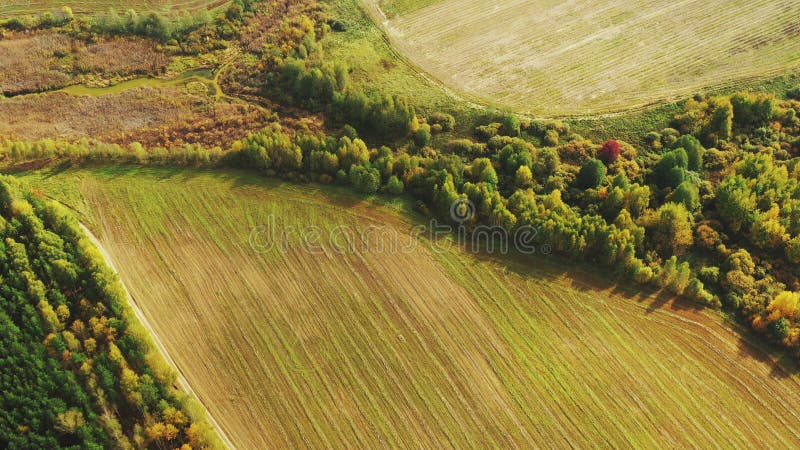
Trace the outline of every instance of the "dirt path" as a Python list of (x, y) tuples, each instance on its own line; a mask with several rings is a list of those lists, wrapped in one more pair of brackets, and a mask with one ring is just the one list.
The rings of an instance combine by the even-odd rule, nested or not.
[[(231, 441), (222, 428), (208, 410), (206, 406), (197, 395), (184, 375), (171, 356), (155, 331), (130, 293), (120, 277), (120, 282), (125, 292), (131, 307), (142, 325), (147, 329), (160, 352), (177, 374), (177, 379), (180, 389), (192, 396), (202, 405), (206, 411), (209, 423), (212, 425), (223, 442), (229, 450), (236, 450), (235, 445)], [(103, 256), (109, 266), (119, 277), (119, 273), (116, 268), (110, 255), (99, 240), (90, 229), (81, 223), (80, 225), (82, 229), (87, 236), (98, 249)]]

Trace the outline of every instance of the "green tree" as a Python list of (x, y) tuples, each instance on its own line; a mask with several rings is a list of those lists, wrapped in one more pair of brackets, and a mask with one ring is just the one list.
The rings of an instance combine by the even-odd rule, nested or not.
[(688, 158), (686, 150), (682, 148), (676, 148), (674, 150), (664, 153), (659, 161), (654, 167), (652, 173), (653, 179), (660, 188), (672, 187), (674, 188), (684, 181), (686, 175), (686, 171), (688, 167)]
[(505, 135), (515, 137), (520, 135), (521, 129), (521, 125), (519, 120), (514, 114), (508, 113), (502, 118), (502, 130)]
[(698, 171), (702, 169), (703, 160), (703, 156), (705, 152), (705, 149), (700, 142), (693, 135), (682, 135), (673, 145), (673, 149), (682, 148), (686, 151), (687, 159), (687, 170)]
[(544, 148), (536, 151), (535, 156), (535, 162), (533, 168), (535, 175), (541, 179), (545, 179), (556, 174), (561, 164), (560, 157), (557, 150), (552, 148)]
[(659, 208), (652, 216), (647, 219), (646, 225), (649, 241), (655, 248), (667, 255), (682, 255), (693, 243), (693, 234), (694, 222), (692, 216), (682, 204), (674, 203), (666, 203)]
[(697, 211), (700, 207), (699, 187), (691, 181), (687, 180), (679, 185), (671, 194), (669, 200), (673, 202), (683, 204), (686, 209), (691, 212)]
[(790, 329), (790, 325), (789, 321), (785, 318), (781, 317), (781, 318), (773, 322), (768, 325), (768, 332), (777, 340), (781, 341), (789, 336)]
[(498, 180), (497, 174), (491, 161), (487, 158), (476, 158), (471, 165), (471, 171), (472, 179), (478, 182), (482, 182), (490, 185), (496, 187)]
[(773, 117), (776, 107), (776, 101), (774, 96), (770, 94), (739, 93), (734, 95), (730, 99), (734, 114), (734, 124), (739, 128), (749, 130), (768, 126), (769, 122)]
[(419, 128), (414, 134), (414, 142), (419, 148), (424, 147), (430, 144), (431, 140), (431, 127), (427, 124), (422, 124)]
[(733, 124), (734, 110), (729, 98), (725, 97), (719, 97), (712, 100), (712, 104), (715, 108), (708, 126), (704, 131), (705, 138), (714, 142), (718, 140), (729, 140), (733, 135)]
[(800, 264), (800, 236), (796, 236), (787, 242), (785, 250), (785, 255), (788, 261), (794, 264)]
[(606, 174), (606, 167), (600, 160), (593, 158), (589, 158), (582, 166), (576, 178), (576, 186), (583, 189), (595, 188), (599, 186), (604, 182)]
[(389, 177), (386, 189), (388, 193), (394, 195), (398, 195), (402, 194), (404, 189), (404, 184), (397, 176), (393, 175)]
[(366, 194), (372, 194), (377, 192), (380, 185), (381, 180), (379, 171), (377, 169), (359, 165), (353, 165), (350, 169), (349, 179), (351, 183), (357, 191)]
[(740, 174), (727, 178), (720, 183), (716, 192), (716, 209), (722, 221), (728, 225), (730, 229), (736, 232), (743, 230), (748, 231), (754, 220), (754, 216), (756, 209), (756, 197), (750, 190), (748, 182)]
[(522, 189), (526, 189), (532, 186), (533, 182), (533, 176), (530, 167), (523, 165), (518, 168), (515, 175), (515, 184), (517, 188)]

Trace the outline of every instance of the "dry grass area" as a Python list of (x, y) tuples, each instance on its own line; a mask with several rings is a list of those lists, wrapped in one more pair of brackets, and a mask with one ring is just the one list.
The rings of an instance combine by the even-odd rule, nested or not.
[[(453, 249), (435, 252), (424, 245), (396, 255), (385, 251), (339, 252), (346, 239), (324, 237), (338, 225), (362, 232), (369, 225), (386, 225), (397, 234), (373, 234), (372, 248), (395, 235), (402, 245), (414, 242), (407, 232), (414, 223), (394, 205), (379, 206), (350, 196), (342, 191), (283, 184), (241, 174), (114, 168), (29, 175), (22, 177), (76, 209), (107, 248), (133, 296), (204, 404), (239, 448), (311, 447), (340, 448), (414, 447), (419, 448), (484, 448), (541, 446), (567, 448), (596, 446), (681, 448), (692, 447), (790, 448), (800, 446), (800, 380), (762, 351), (751, 345), (719, 318), (679, 303), (631, 295), (591, 276), (567, 276), (560, 265), (542, 260), (517, 262), (482, 259)], [(281, 247), (257, 254), (249, 244), (252, 227), (269, 224), (273, 216), (275, 229), (287, 231)], [(297, 230), (319, 226), (314, 255)]]
[[(677, 2), (604, 0), (600, 1), (581, 0), (566, 2), (555, 0), (501, 0), (490, 3), (479, 0), (443, 0), (427, 6), (428, 1), (414, 0), (380, 1), (390, 13), (388, 20), (375, 13), (400, 52), (446, 84), (467, 95), (483, 102), (538, 115), (580, 115), (620, 111), (666, 99), (687, 96), (707, 86), (721, 86), (756, 77), (767, 77), (800, 66), (800, 3), (796, 0), (760, 0), (748, 2), (725, 0), (686, 0)], [(373, 12), (378, 0), (364, 0)], [(406, 14), (393, 15), (398, 10)]]
[(0, 18), (5, 17), (36, 15), (51, 11), (58, 11), (65, 5), (70, 7), (75, 14), (86, 15), (100, 13), (105, 13), (111, 10), (121, 13), (129, 9), (139, 12), (145, 12), (152, 11), (170, 15), (195, 12), (205, 9), (213, 9), (229, 3), (229, 0), (134, 0), (123, 2), (112, 0), (80, 0), (69, 2), (50, 0), (25, 0), (21, 1), (7, 0), (0, 0)]
[(80, 45), (75, 56), (75, 68), (82, 73), (98, 73), (121, 76), (133, 74), (159, 74), (165, 70), (170, 61), (170, 57), (158, 49), (155, 42), (147, 39), (122, 37), (112, 37), (102, 38), (99, 42)]
[(257, 106), (214, 98), (209, 95), (190, 94), (181, 86), (165, 87), (140, 87), (100, 96), (72, 95), (62, 92), (28, 95), (0, 101), (0, 139), (35, 140), (47, 138), (66, 140), (77, 140), (84, 137), (100, 139), (106, 142), (125, 144), (136, 141), (149, 146), (173, 147), (186, 143), (203, 145), (207, 147), (222, 146), (245, 136), (252, 130), (262, 128), (272, 115)]
[(162, 52), (158, 51), (154, 42), (148, 40), (114, 37), (87, 44), (62, 34), (53, 32), (13, 33), (0, 41), (0, 93), (9, 96), (33, 92), (38, 92), (84, 81), (89, 74), (105, 78), (124, 77), (137, 74), (158, 74), (163, 72), (169, 63), (170, 58)]
[(64, 35), (52, 33), (47, 33), (28, 37), (19, 35), (14, 38), (0, 40), (0, 94), (11, 95), (27, 92), (32, 92), (65, 85), (70, 81), (71, 77), (66, 71), (64, 66), (55, 55), (65, 55), (71, 52), (72, 39)]

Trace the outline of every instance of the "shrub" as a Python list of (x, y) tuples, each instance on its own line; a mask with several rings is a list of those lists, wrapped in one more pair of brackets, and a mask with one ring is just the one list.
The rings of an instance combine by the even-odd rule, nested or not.
[(554, 130), (547, 130), (544, 134), (542, 140), (544, 145), (552, 147), (559, 145), (560, 139), (558, 132)]
[(502, 125), (499, 123), (491, 123), (491, 124), (475, 127), (475, 135), (479, 140), (487, 141), (491, 138), (498, 135), (500, 129)]
[(449, 154), (450, 153), (470, 158), (474, 158), (483, 155), (487, 147), (483, 144), (473, 142), (468, 139), (459, 139), (457, 140), (452, 140), (445, 144), (445, 148)]
[(386, 190), (389, 194), (395, 195), (399, 195), (403, 193), (404, 189), (404, 184), (397, 176), (393, 175), (389, 178), (387, 183)]
[(350, 182), (357, 191), (366, 194), (371, 194), (376, 193), (380, 185), (380, 172), (376, 169), (360, 165), (353, 165), (350, 170)]
[(502, 130), (505, 135), (515, 137), (520, 135), (521, 129), (521, 125), (519, 119), (514, 115), (508, 112), (502, 119)]
[(716, 284), (719, 282), (720, 274), (720, 268), (713, 266), (707, 266), (701, 268), (698, 274), (698, 278), (705, 283), (710, 284)]
[(422, 124), (419, 128), (414, 134), (414, 142), (417, 146), (421, 148), (429, 145), (431, 141), (431, 127), (427, 124)]
[(643, 141), (653, 149), (658, 150), (662, 148), (662, 144), (661, 141), (662, 137), (660, 133), (656, 132), (649, 132), (644, 136)]
[(432, 114), (428, 121), (432, 125), (439, 125), (442, 131), (448, 132), (453, 130), (455, 126), (456, 122), (455, 118), (452, 115), (444, 113), (438, 112), (433, 114)]
[(649, 284), (652, 280), (654, 275), (653, 271), (650, 267), (644, 266), (638, 266), (634, 271), (633, 277), (635, 282), (642, 284)]
[(486, 145), (488, 149), (493, 151), (497, 151), (514, 142), (514, 138), (507, 136), (502, 136), (498, 135), (493, 137), (489, 139)]
[(673, 128), (666, 128), (661, 131), (662, 144), (666, 146), (671, 147), (677, 140), (680, 136), (680, 132)]

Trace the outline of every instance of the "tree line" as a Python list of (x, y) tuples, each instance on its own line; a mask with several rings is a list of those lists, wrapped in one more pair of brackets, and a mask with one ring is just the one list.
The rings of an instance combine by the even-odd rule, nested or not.
[(130, 448), (198, 448), (219, 447), (217, 438), (203, 419), (194, 417), (189, 411), (189, 399), (174, 390), (175, 375), (156, 350), (147, 331), (139, 323), (127, 303), (124, 292), (116, 276), (70, 214), (59, 205), (28, 190), (11, 177), (5, 176), (0, 181), (0, 337), (4, 350), (0, 356), (0, 387), (4, 394), (0, 402), (0, 445), (4, 448), (72, 448), (79, 449)]

